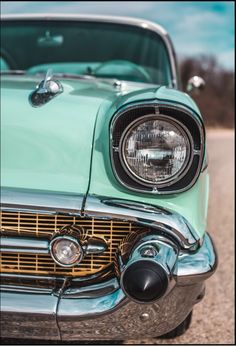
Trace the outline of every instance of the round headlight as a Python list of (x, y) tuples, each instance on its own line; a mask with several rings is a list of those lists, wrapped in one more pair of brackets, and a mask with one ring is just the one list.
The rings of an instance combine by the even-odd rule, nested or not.
[(153, 116), (147, 116), (131, 124), (124, 133), (120, 143), (121, 160), (127, 172), (132, 178), (147, 184), (158, 185), (169, 185), (181, 176), (189, 162), (191, 150), (191, 144), (189, 139), (188, 130), (180, 123), (166, 117)]
[(50, 252), (52, 257), (56, 263), (60, 265), (65, 267), (69, 267), (73, 266), (77, 264), (82, 260), (83, 256), (83, 250), (81, 246), (77, 240), (71, 237), (67, 236), (60, 236), (53, 239), (50, 244)]

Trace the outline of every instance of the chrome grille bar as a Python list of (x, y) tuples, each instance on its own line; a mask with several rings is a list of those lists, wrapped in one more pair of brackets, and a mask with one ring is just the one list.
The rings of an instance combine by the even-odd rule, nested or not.
[(45, 239), (39, 239), (35, 240), (35, 238), (23, 237), (7, 237), (3, 236), (1, 238), (0, 251), (6, 253), (13, 253), (17, 252), (22, 253), (48, 254), (49, 252), (49, 241)]

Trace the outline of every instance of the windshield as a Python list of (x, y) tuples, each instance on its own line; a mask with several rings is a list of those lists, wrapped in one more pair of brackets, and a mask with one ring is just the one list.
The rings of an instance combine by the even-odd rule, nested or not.
[(104, 78), (116, 78), (124, 80), (141, 82), (171, 86), (171, 71), (169, 59), (165, 44), (159, 35), (149, 30), (129, 25), (97, 22), (41, 20), (30, 21), (2, 21), (0, 61), (2, 71), (13, 70), (23, 70), (30, 74), (44, 73), (50, 68), (56, 73), (87, 75)]

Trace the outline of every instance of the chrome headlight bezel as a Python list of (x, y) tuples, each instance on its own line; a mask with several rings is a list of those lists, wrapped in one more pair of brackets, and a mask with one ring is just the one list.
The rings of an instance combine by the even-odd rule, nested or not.
[[(111, 164), (114, 176), (120, 185), (134, 192), (153, 194), (171, 194), (186, 191), (194, 185), (198, 178), (202, 168), (205, 150), (205, 130), (203, 122), (200, 116), (192, 110), (183, 105), (174, 104), (170, 102), (151, 101), (144, 103), (137, 103), (122, 107), (113, 117), (110, 124), (110, 152)], [(167, 181), (162, 184), (151, 183), (143, 181), (133, 175), (127, 167), (122, 157), (122, 144), (128, 130), (139, 121), (142, 122), (145, 117), (150, 117), (161, 118), (173, 122), (175, 125), (180, 126), (188, 138), (191, 148), (187, 164), (181, 172), (181, 174), (176, 175), (173, 180)]]
[[(145, 186), (151, 186), (155, 185), (157, 189), (160, 187), (170, 186), (173, 184), (183, 176), (190, 165), (191, 165), (193, 157), (193, 141), (190, 133), (186, 126), (177, 120), (165, 115), (159, 114), (153, 114), (143, 116), (140, 120), (139, 118), (130, 123), (125, 130), (122, 135), (120, 140), (119, 149), (119, 153), (121, 162), (124, 169), (129, 176), (133, 179), (139, 183), (141, 183)], [(127, 161), (125, 153), (125, 146), (126, 140), (132, 130), (142, 124), (146, 122), (153, 120), (163, 120), (177, 128), (183, 136), (187, 143), (188, 147), (188, 152), (184, 164), (178, 172), (173, 175), (169, 178), (159, 182), (151, 181), (146, 180), (137, 175), (130, 167)]]

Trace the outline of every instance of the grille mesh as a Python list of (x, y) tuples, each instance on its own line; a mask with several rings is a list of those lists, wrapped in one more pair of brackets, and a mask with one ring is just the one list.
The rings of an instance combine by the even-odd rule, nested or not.
[(96, 236), (105, 239), (108, 243), (108, 250), (99, 255), (89, 255), (85, 257), (79, 265), (72, 268), (65, 268), (61, 267), (55, 263), (49, 254), (7, 253), (2, 253), (0, 259), (0, 264), (1, 272), (8, 273), (24, 273), (44, 275), (60, 275), (83, 276), (93, 274), (102, 270), (114, 260), (114, 256), (118, 246), (123, 238), (130, 232), (136, 230), (138, 231), (138, 227), (134, 227), (132, 223), (120, 221), (90, 219), (86, 219), (72, 216), (63, 215), (39, 214), (20, 212), (7, 212), (5, 211), (1, 213), (1, 226), (2, 234), (12, 236), (26, 236), (35, 237), (36, 242), (39, 237), (50, 238), (53, 233), (63, 227), (70, 224), (74, 224), (85, 228), (89, 236)]

